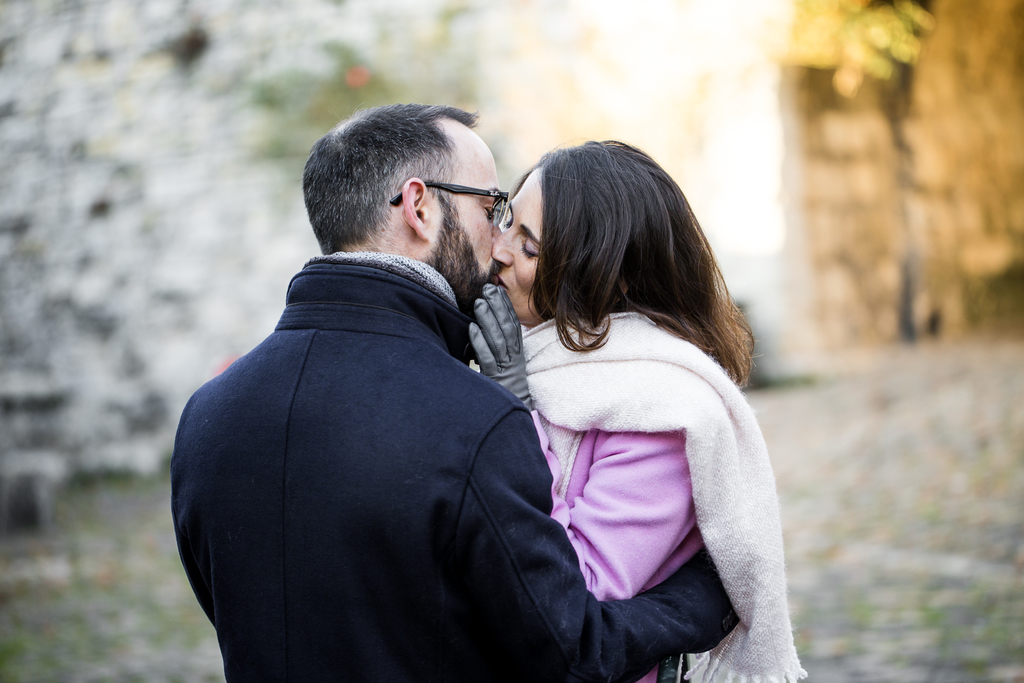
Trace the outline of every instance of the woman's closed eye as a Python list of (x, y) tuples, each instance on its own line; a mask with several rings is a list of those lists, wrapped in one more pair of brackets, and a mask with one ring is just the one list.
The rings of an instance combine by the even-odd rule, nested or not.
[(539, 254), (539, 240), (534, 234), (526, 225), (521, 223), (519, 227), (522, 253), (529, 258), (536, 258)]

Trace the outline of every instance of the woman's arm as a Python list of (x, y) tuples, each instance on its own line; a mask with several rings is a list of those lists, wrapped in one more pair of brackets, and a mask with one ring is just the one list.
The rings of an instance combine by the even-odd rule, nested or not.
[[(681, 433), (611, 433), (596, 431), (586, 434), (576, 458), (576, 468), (590, 466), (581, 492), (574, 484), (567, 502), (553, 492), (553, 517), (565, 528), (578, 557), (589, 590), (602, 600), (628, 598), (664, 579), (702, 547), (696, 532), (689, 471), (685, 453), (685, 435)], [(535, 413), (534, 421), (557, 486), (560, 468)]]

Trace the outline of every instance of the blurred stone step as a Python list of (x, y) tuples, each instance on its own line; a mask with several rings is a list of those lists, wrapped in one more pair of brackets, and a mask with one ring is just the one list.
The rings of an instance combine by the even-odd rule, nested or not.
[(0, 456), (0, 534), (26, 530), (46, 530), (53, 524), (56, 490), (67, 479), (68, 471), (66, 459), (55, 451), (16, 451)]

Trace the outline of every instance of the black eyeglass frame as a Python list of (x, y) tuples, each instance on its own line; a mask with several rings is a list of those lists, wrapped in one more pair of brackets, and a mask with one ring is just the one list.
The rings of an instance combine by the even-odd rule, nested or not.
[[(502, 219), (505, 214), (510, 211), (508, 199), (510, 193), (498, 190), (488, 190), (455, 184), (431, 182), (424, 181), (424, 185), (428, 187), (445, 190), (454, 194), (466, 194), (491, 197), (495, 200), (491, 208), (491, 221), (493, 226), (498, 228), (504, 232), (507, 228), (502, 229)], [(401, 203), (402, 193), (400, 192), (389, 200), (389, 204), (396, 207)]]

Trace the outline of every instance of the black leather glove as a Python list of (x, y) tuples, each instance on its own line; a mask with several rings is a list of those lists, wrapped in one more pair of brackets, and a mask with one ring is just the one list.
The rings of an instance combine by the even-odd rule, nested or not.
[(511, 302), (503, 289), (493, 284), (486, 284), (483, 289), (482, 298), (475, 300), (474, 309), (477, 323), (470, 323), (470, 340), (476, 354), (481, 373), (493, 379), (517, 396), (529, 410), (533, 408), (527, 377), (521, 327)]

